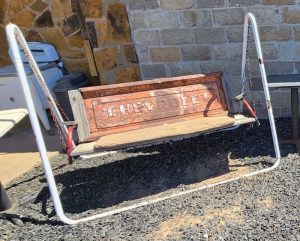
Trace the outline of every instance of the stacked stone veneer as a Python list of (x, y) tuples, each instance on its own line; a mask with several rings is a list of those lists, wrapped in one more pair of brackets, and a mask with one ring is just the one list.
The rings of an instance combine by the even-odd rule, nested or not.
[[(35, 41), (46, 42), (54, 45), (57, 49), (64, 62), (67, 69), (72, 72), (77, 71), (82, 71), (89, 75), (89, 69), (83, 49), (83, 42), (78, 15), (74, 11), (74, 1), (69, 0), (0, 0), (0, 66), (4, 66), (11, 63), (8, 54), (8, 46), (5, 34), (5, 24), (12, 22), (18, 25), (21, 29), (28, 41)], [(101, 78), (96, 84), (103, 84), (134, 81), (139, 80), (139, 71), (135, 51), (131, 39), (131, 35), (125, 3), (119, 1), (109, 0), (79, 0), (88, 34), (97, 64), (97, 68)]]
[[(262, 44), (266, 66), (267, 74), (279, 74), (300, 73), (300, 1), (292, 0), (128, 0), (129, 15), (143, 80), (157, 77), (174, 76), (197, 73), (204, 73), (218, 71), (228, 71), (232, 77), (232, 84), (238, 94), (241, 64), (243, 25), (244, 17), (247, 12), (251, 12), (256, 16), (260, 29)], [(257, 63), (254, 45), (250, 43), (249, 53), (254, 84), (255, 95), (259, 113), (267, 113), (259, 111), (264, 107), (263, 95), (259, 69)], [(289, 109), (290, 103), (289, 90), (280, 90), (272, 91), (273, 104), (276, 116), (284, 116), (290, 113)], [(249, 39), (253, 44), (253, 37)]]
[[(249, 11), (255, 14), (259, 24), (266, 66), (268, 74), (277, 74), (300, 73), (300, 0), (294, 0), (79, 0), (85, 19), (85, 24), (92, 46), (102, 84), (126, 82), (139, 80), (139, 68), (143, 79), (227, 70), (232, 76), (232, 85), (238, 93), (239, 85), (242, 46), (243, 22), (245, 14)], [(28, 41), (48, 42), (54, 45), (70, 71), (82, 71), (89, 73), (87, 62), (83, 50), (83, 41), (80, 31), (80, 25), (71, 0), (0, 0), (0, 67), (11, 63), (7, 53), (8, 46), (6, 40), (4, 27), (6, 23), (13, 22), (20, 26)], [(253, 38), (249, 37), (251, 41), (249, 53), (254, 84), (254, 89), (258, 108), (262, 109), (264, 104), (260, 75), (254, 50)], [(278, 89), (272, 92), (272, 100), (276, 116), (284, 116), (289, 114), (289, 90)], [(127, 14), (125, 6), (125, 1), (127, 5)], [(138, 55), (137, 61), (135, 49)], [(129, 16), (130, 27), (128, 23)]]

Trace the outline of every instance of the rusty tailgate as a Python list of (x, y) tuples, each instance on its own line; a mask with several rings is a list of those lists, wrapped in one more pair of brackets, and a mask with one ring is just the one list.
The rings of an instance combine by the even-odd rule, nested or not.
[(142, 81), (130, 83), (105, 86), (93, 87), (84, 88), (80, 89), (88, 121), (90, 132), (90, 137), (87, 141), (95, 140), (105, 135), (143, 128), (181, 121), (200, 116), (202, 117), (222, 115), (227, 115), (227, 108), (223, 88), (221, 81), (221, 73), (215, 73), (204, 75), (193, 75), (180, 77), (159, 79), (148, 81)]

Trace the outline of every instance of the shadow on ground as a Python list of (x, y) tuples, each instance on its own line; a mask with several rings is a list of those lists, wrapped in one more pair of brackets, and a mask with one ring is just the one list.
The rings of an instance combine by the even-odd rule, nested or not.
[[(187, 185), (197, 183), (207, 179), (225, 174), (229, 171), (228, 158), (242, 160), (240, 166), (248, 165), (247, 161), (258, 157), (274, 156), (274, 152), (271, 133), (267, 121), (263, 121), (262, 127), (258, 128), (250, 128), (245, 126), (233, 131), (210, 134), (175, 142), (125, 152), (121, 152), (92, 161), (93, 165), (89, 160), (79, 160), (72, 168), (67, 167), (61, 174), (57, 174), (55, 178), (59, 186), (62, 187), (61, 197), (63, 202), (65, 211), (73, 214), (101, 208), (106, 208), (127, 201), (134, 200), (163, 192), (182, 185)], [(46, 210), (47, 200), (50, 198), (48, 189), (46, 186), (39, 194), (35, 203), (43, 203), (43, 213), (49, 215)], [(285, 138), (290, 134), (287, 128), (281, 128), (288, 124), (285, 119), (278, 122), (278, 127), (280, 138)], [(294, 146), (283, 146), (283, 156), (295, 152)], [(250, 166), (260, 165), (260, 167), (270, 166), (272, 164), (264, 161), (256, 161)], [(104, 163), (97, 165), (97, 161)]]

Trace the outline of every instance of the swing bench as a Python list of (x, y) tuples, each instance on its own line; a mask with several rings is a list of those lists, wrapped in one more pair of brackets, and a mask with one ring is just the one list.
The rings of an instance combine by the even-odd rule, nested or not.
[[(234, 102), (230, 93), (230, 85), (226, 74), (218, 73), (193, 75), (181, 77), (159, 79), (125, 84), (84, 88), (78, 90), (70, 91), (69, 95), (75, 121), (67, 121), (63, 118), (58, 106), (51, 94), (19, 28), (13, 24), (7, 25), (7, 34), (13, 57), (21, 82), (28, 108), (31, 122), (44, 168), (55, 210), (61, 221), (68, 224), (75, 224), (119, 213), (198, 191), (244, 178), (271, 171), (279, 166), (281, 158), (269, 90), (255, 17), (250, 12), (245, 17), (242, 65), (242, 88), (239, 100), (243, 100), (243, 96), (246, 77), (245, 72), (247, 57), (248, 34), (251, 25), (253, 31), (258, 59), (272, 134), (275, 153), (277, 161), (273, 166), (237, 177), (204, 186), (189, 188), (185, 190), (153, 198), (127, 206), (107, 211), (88, 217), (75, 220), (67, 217), (63, 209), (50, 163), (47, 157), (46, 148), (34, 107), (23, 64), (20, 57), (19, 45), (30, 63), (32, 69), (48, 100), (49, 106), (61, 136), (67, 142), (69, 157), (93, 153), (97, 151), (109, 151), (159, 143), (170, 140), (176, 140), (205, 133), (209, 133), (238, 125), (254, 122), (258, 119), (237, 114), (234, 110)], [(73, 140), (73, 127), (77, 127), (78, 140)]]
[[(213, 73), (211, 74), (202, 74), (135, 82), (131, 83), (105, 86), (83, 88), (78, 90), (69, 91), (69, 95), (77, 129), (80, 144), (73, 149), (70, 155), (77, 156), (102, 151), (110, 151), (160, 143), (165, 141), (176, 140), (243, 124), (255, 122), (256, 119), (239, 114), (230, 114), (226, 99), (222, 82), (222, 73)], [(230, 109), (234, 108), (231, 100)]]

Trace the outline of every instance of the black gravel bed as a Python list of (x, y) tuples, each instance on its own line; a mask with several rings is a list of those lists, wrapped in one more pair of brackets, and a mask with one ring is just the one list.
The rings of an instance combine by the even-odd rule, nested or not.
[[(35, 200), (19, 206), (18, 211), (24, 223), (22, 227), (17, 226), (5, 219), (0, 219), (0, 240), (147, 240), (300, 240), (300, 158), (293, 145), (281, 145), (282, 163), (278, 169), (268, 173), (218, 186), (190, 194), (100, 219), (72, 226), (61, 223), (55, 215), (46, 180), (42, 168), (38, 167), (13, 181), (5, 187), (14, 202), (23, 202), (35, 196)], [(262, 121), (262, 127), (252, 127), (246, 125), (232, 131), (214, 133), (184, 140), (131, 150), (121, 151), (104, 156), (86, 160), (76, 160), (73, 165), (68, 165), (66, 156), (62, 154), (51, 161), (65, 210), (68, 216), (78, 218), (112, 209), (137, 202), (141, 199), (149, 199), (153, 195), (163, 195), (185, 189), (204, 181), (228, 173), (229, 169), (228, 159), (238, 160), (237, 169), (241, 167), (256, 170), (271, 166), (275, 161), (271, 132), (267, 121)], [(291, 137), (291, 119), (278, 119), (276, 123), (280, 139)]]

